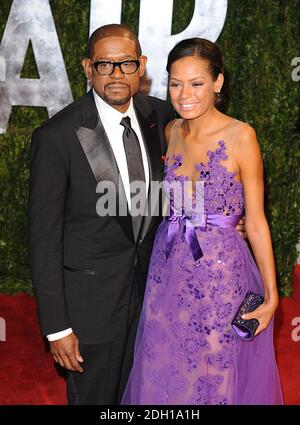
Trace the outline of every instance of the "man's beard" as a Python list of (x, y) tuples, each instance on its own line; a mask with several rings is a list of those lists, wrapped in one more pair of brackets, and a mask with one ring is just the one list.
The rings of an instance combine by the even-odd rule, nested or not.
[(121, 106), (127, 104), (130, 100), (132, 96), (130, 86), (127, 86), (129, 90), (128, 91), (128, 95), (120, 99), (113, 98), (106, 94), (105, 89), (103, 94), (101, 94), (101, 98), (107, 103), (112, 106)]

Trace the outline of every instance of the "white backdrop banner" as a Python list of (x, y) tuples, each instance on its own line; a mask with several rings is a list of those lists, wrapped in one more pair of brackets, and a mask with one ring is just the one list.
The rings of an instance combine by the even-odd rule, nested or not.
[[(0, 47), (0, 134), (5, 132), (11, 111), (12, 106), (16, 105), (41, 106), (46, 107), (49, 115), (53, 115), (73, 100), (70, 86), (50, 5), (48, 0), (14, 0), (7, 21)], [(188, 26), (180, 33), (171, 35), (173, 8), (173, 0), (140, 0), (139, 37), (144, 54), (148, 56), (147, 77), (151, 84), (150, 94), (165, 99), (167, 94), (167, 74), (165, 70), (168, 53), (177, 42), (185, 38), (196, 37), (206, 38), (212, 41), (216, 41), (223, 28), (227, 11), (227, 0), (195, 0), (195, 4), (193, 16)], [(90, 35), (97, 27), (111, 23), (121, 23), (122, 0), (91, 0), (90, 7)], [(28, 48), (31, 41), (40, 79), (25, 79), (20, 77)]]

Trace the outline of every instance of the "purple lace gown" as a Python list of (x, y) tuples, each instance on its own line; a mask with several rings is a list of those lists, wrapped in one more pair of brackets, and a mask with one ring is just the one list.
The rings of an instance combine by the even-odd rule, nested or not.
[[(143, 307), (136, 338), (134, 363), (121, 404), (185, 405), (252, 404), (283, 404), (282, 393), (274, 352), (273, 339), (273, 319), (266, 330), (249, 342), (240, 340), (231, 328), (231, 322), (247, 291), (250, 290), (264, 294), (262, 280), (246, 243), (234, 228), (243, 212), (244, 204), (243, 187), (234, 174), (226, 169), (227, 149), (225, 141), (219, 141), (215, 150), (207, 152), (208, 158), (207, 164), (199, 163), (194, 166), (198, 181), (204, 181), (204, 209), (207, 219), (194, 229), (202, 254), (200, 259), (194, 259), (196, 249), (186, 236), (188, 213), (174, 214), (172, 218), (164, 219), (158, 229), (151, 258)], [(178, 125), (183, 120), (178, 120), (172, 129), (164, 175), (164, 182), (178, 181), (182, 183), (191, 177), (182, 173), (188, 161), (181, 146)], [(226, 222), (210, 219), (222, 215)], [(172, 208), (172, 195), (170, 202)]]

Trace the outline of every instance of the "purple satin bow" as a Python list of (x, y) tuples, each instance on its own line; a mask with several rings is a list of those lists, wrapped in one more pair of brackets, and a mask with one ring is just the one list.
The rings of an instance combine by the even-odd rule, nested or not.
[(198, 213), (190, 216), (184, 215), (177, 215), (172, 207), (170, 207), (170, 215), (166, 219), (168, 222), (168, 228), (166, 250), (166, 258), (168, 258), (174, 244), (176, 236), (180, 228), (180, 224), (182, 221), (183, 234), (187, 243), (189, 246), (195, 262), (203, 256), (203, 252), (200, 245), (197, 237), (196, 230), (198, 228), (205, 231), (207, 224), (224, 228), (235, 227), (243, 215), (235, 215), (227, 216), (219, 214), (212, 214)]

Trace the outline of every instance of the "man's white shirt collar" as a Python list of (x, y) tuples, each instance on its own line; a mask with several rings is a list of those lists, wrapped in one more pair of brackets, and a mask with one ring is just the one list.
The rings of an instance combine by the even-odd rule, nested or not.
[(135, 113), (133, 103), (133, 99), (131, 98), (129, 106), (126, 112), (124, 113), (119, 112), (119, 111), (108, 104), (98, 95), (94, 89), (93, 88), (93, 93), (97, 108), (101, 116), (101, 120), (105, 121), (106, 123), (110, 123), (110, 125), (119, 125), (123, 117), (124, 117), (128, 116), (131, 120), (135, 117)]

